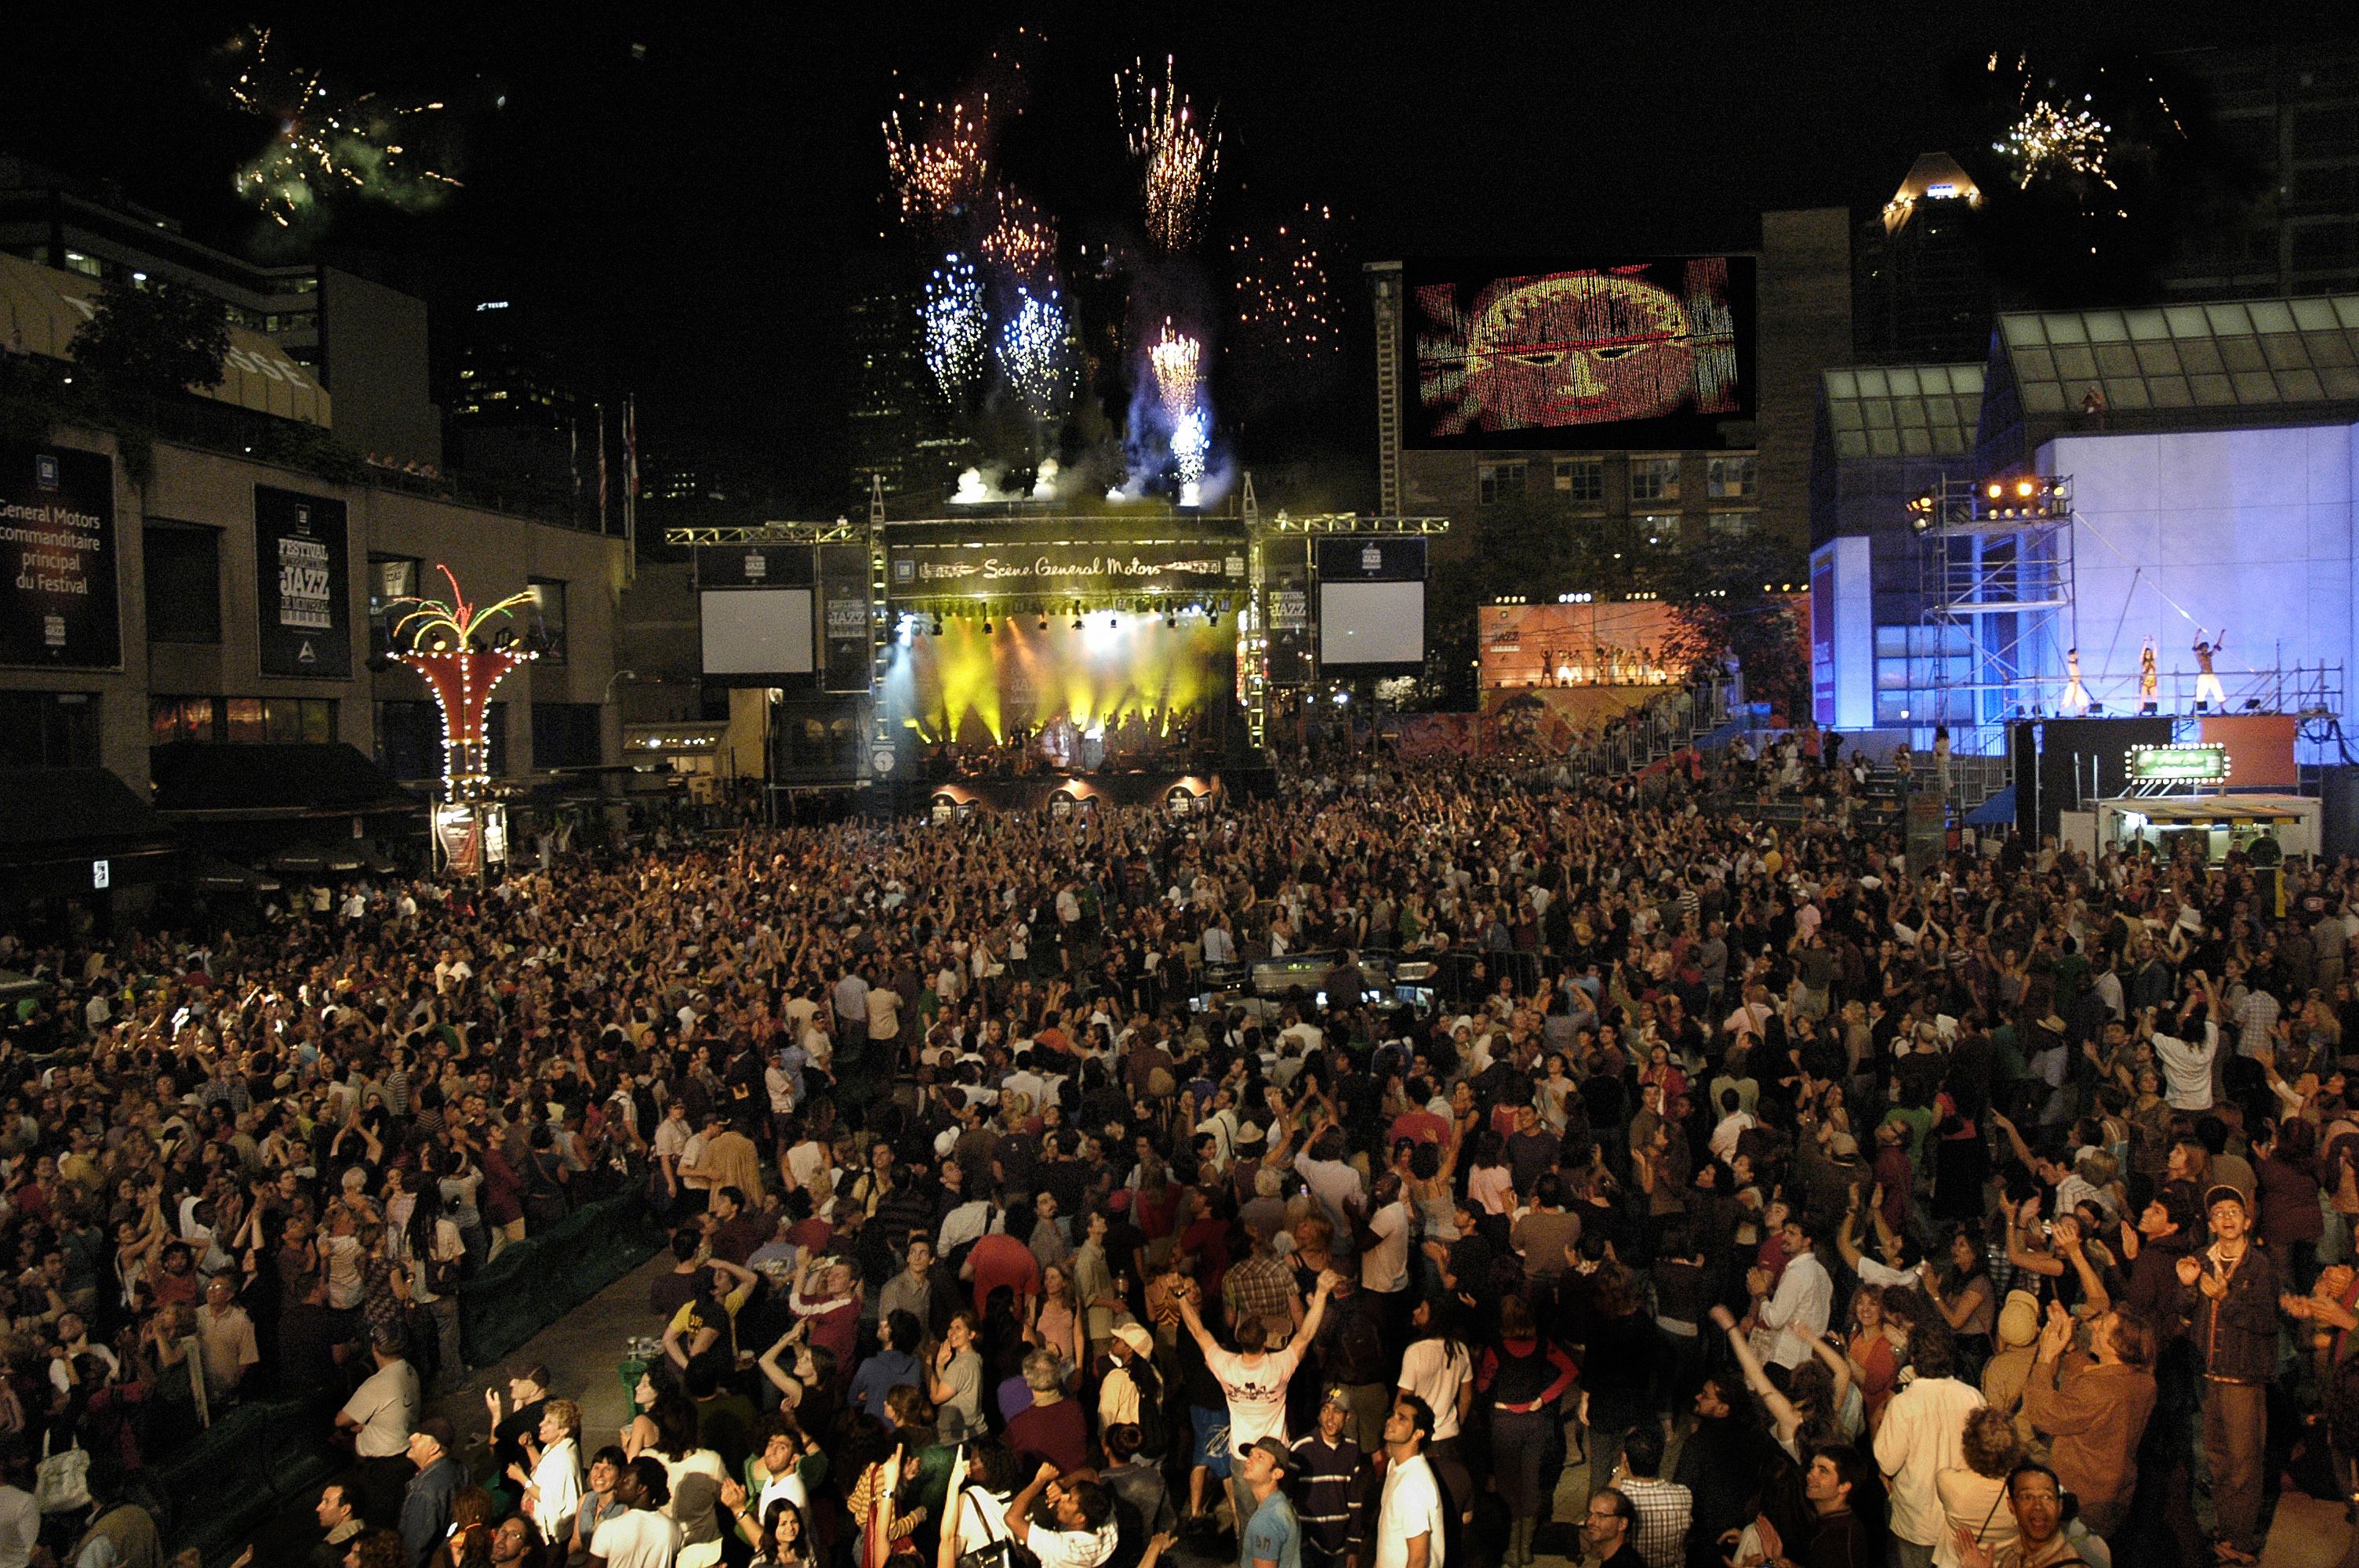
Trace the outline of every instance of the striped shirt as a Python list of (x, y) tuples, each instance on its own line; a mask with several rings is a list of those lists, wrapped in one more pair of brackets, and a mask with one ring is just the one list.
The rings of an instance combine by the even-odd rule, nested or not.
[(1361, 1553), (1365, 1536), (1362, 1476), (1368, 1467), (1354, 1439), (1344, 1435), (1332, 1444), (1316, 1431), (1291, 1444), (1298, 1478), (1293, 1487), (1297, 1515), (1303, 1530), (1303, 1550), (1306, 1564), (1323, 1565), (1342, 1561), (1347, 1554)]

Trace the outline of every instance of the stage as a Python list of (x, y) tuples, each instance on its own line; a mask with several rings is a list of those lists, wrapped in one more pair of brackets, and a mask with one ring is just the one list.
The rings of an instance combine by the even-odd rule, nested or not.
[(930, 820), (942, 825), (979, 815), (1044, 814), (1054, 819), (1093, 816), (1098, 809), (1139, 806), (1158, 807), (1175, 816), (1212, 809), (1227, 798), (1220, 773), (1136, 770), (1117, 773), (1052, 773), (1016, 777), (952, 779), (929, 786), (927, 809)]

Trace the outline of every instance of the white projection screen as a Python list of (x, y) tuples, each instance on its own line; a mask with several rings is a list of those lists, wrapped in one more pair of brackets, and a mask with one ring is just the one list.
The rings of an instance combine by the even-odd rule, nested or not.
[(785, 675), (811, 673), (815, 667), (813, 640), (813, 594), (809, 589), (704, 589), (701, 594), (702, 670), (707, 675)]
[(1424, 583), (1418, 581), (1322, 581), (1320, 586), (1320, 662), (1322, 666), (1422, 664)]

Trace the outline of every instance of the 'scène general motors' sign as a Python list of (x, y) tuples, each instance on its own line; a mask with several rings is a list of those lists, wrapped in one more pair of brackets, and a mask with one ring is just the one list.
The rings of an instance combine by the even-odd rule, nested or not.
[(1243, 550), (1217, 543), (1181, 541), (1166, 546), (925, 546), (894, 551), (891, 559), (892, 589), (897, 596), (1008, 594), (1041, 597), (1119, 591), (1153, 593), (1242, 588), (1246, 569)]

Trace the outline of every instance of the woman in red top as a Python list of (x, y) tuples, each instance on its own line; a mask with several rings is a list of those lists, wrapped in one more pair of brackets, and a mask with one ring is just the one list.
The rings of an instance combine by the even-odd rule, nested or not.
[(1640, 1075), (1641, 1086), (1653, 1085), (1661, 1088), (1660, 1104), (1666, 1107), (1688, 1094), (1688, 1082), (1680, 1067), (1673, 1063), (1667, 1044), (1656, 1043), (1650, 1046), (1648, 1065)]
[(1867, 1433), (1871, 1439), (1878, 1427), (1885, 1409), (1896, 1391), (1898, 1366), (1894, 1347), (1886, 1333), (1882, 1286), (1862, 1282), (1855, 1291), (1852, 1305), (1853, 1328), (1846, 1341), (1846, 1352), (1862, 1392)]
[(1500, 1346), (1484, 1351), (1476, 1378), (1477, 1391), (1490, 1403), (1491, 1442), (1496, 1487), (1513, 1519), (1506, 1562), (1514, 1568), (1532, 1563), (1531, 1539), (1540, 1518), (1552, 1512), (1555, 1477), (1539, 1474), (1549, 1426), (1559, 1420), (1554, 1408), (1579, 1373), (1563, 1349), (1538, 1337), (1531, 1309), (1523, 1296), (1511, 1294), (1500, 1303)]

